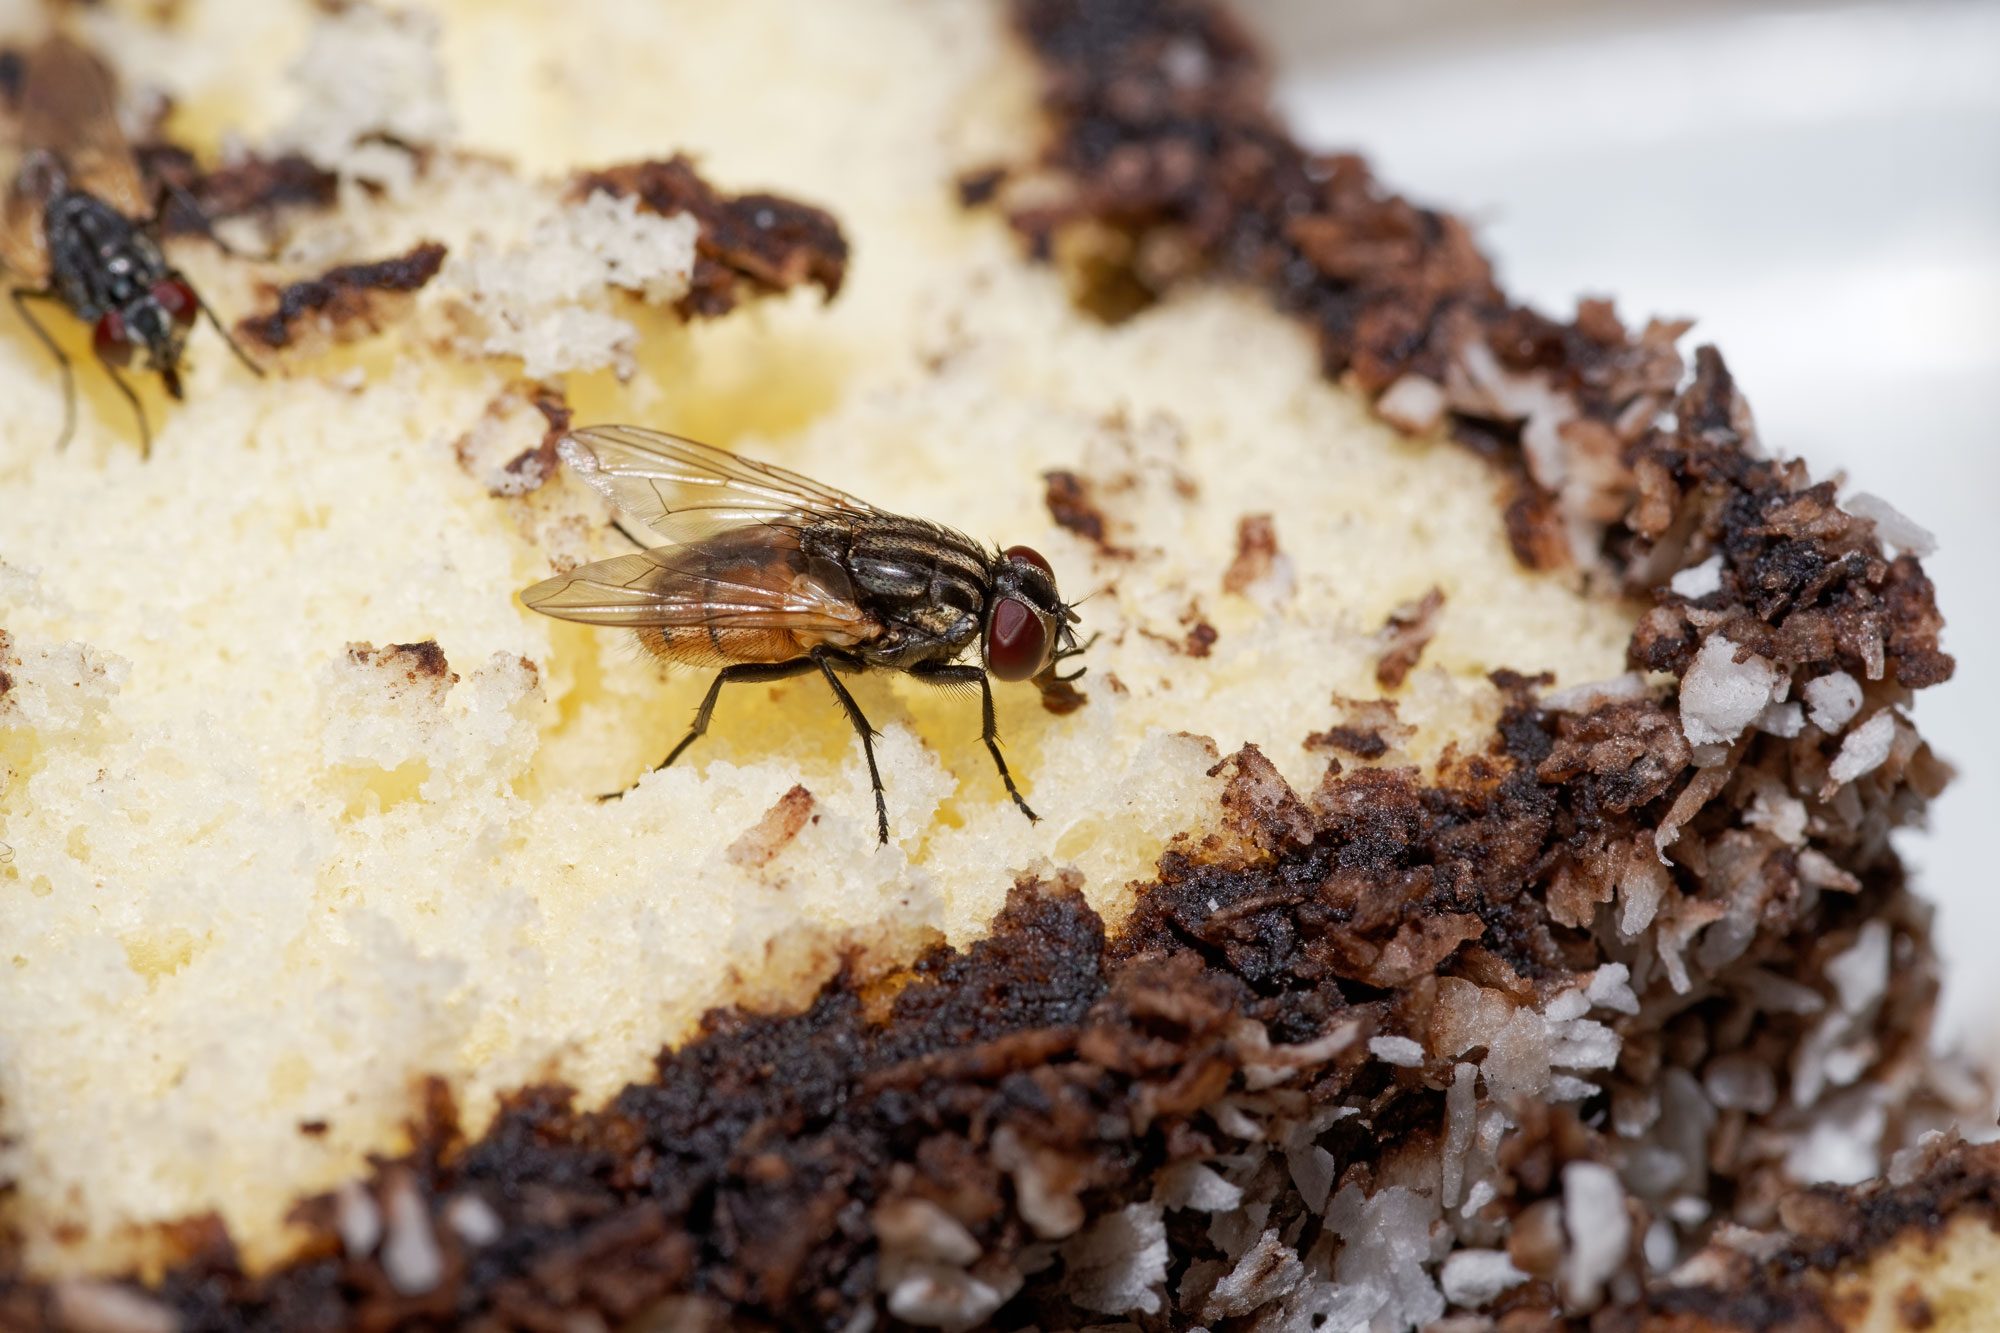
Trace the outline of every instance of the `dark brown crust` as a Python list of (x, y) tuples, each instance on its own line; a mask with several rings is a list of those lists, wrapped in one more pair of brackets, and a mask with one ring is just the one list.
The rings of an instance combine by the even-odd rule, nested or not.
[(336, 266), (315, 278), (294, 282), (277, 292), (271, 310), (242, 318), (236, 326), (239, 339), (276, 352), (290, 347), (301, 338), (300, 326), (310, 320), (313, 331), (339, 341), (379, 332), (388, 311), (388, 299), (407, 296), (421, 290), (441, 269), (447, 252), (441, 243), (423, 241), (404, 254), (379, 261)]
[[(1961, 1223), (2000, 1228), (2000, 1145), (1970, 1145), (1953, 1138), (1928, 1148), (1906, 1184), (1878, 1180), (1854, 1187), (1817, 1186), (1786, 1199), (1780, 1208), (1784, 1239), (1760, 1259), (1726, 1247), (1713, 1247), (1708, 1257), (1722, 1280), (1664, 1288), (1593, 1333), (1755, 1333), (1774, 1328), (1790, 1328), (1802, 1333), (1834, 1333), (1851, 1326), (1836, 1281), (1856, 1279), (1873, 1258), (1897, 1246), (1933, 1244), (1947, 1226)], [(1894, 1301), (1903, 1328), (1926, 1329), (1935, 1316), (1922, 1294), (1906, 1287)]]
[[(1508, 706), (1485, 753), (1452, 755), (1430, 783), (1408, 769), (1332, 767), (1311, 793), (1294, 792), (1253, 745), (1221, 761), (1221, 830), (1175, 841), (1114, 940), (1069, 883), (1017, 883), (988, 938), (962, 951), (934, 949), (888, 987), (843, 975), (800, 1014), (721, 1013), (600, 1112), (578, 1112), (563, 1089), (525, 1089), (474, 1143), (439, 1094), (410, 1154), (375, 1166), (370, 1197), (413, 1191), (444, 1262), (434, 1287), (400, 1296), (377, 1255), (342, 1255), (332, 1197), (302, 1205), (308, 1248), (272, 1275), (244, 1276), (217, 1230), (188, 1232), (193, 1249), (156, 1292), (189, 1331), (353, 1327), (556, 1328), (573, 1315), (620, 1323), (675, 1295), (738, 1326), (842, 1327), (898, 1261), (887, 1218), (919, 1201), (953, 1219), (979, 1249), (970, 1271), (1003, 1283), (1036, 1240), (1148, 1197), (1162, 1166), (1240, 1148), (1210, 1113), (1264, 1053), (1351, 1030), (1354, 1042), (1308, 1062), (1284, 1091), (1299, 1116), (1336, 1104), (1366, 1109), (1367, 1130), (1339, 1121), (1320, 1138), (1344, 1181), (1366, 1187), (1438, 1133), (1450, 1059), (1400, 1069), (1366, 1055), (1375, 1033), (1429, 1041), (1445, 1022), (1440, 981), (1466, 979), (1526, 1005), (1545, 1001), (1599, 967), (1618, 865), (1669, 826), (1679, 839), (1659, 912), (1697, 922), (1746, 913), (1729, 975), (1772, 975), (1826, 997), (1825, 962), (1871, 920), (1891, 924), (1900, 959), (1878, 1035), (1877, 1073), (1914, 1058), (1931, 977), (1884, 826), (1918, 805), (1931, 780), (1921, 749), (1861, 779), (1854, 819), (1813, 797), (1836, 738), (1750, 734), (1699, 770), (1671, 698), (1609, 701), (1575, 715), (1542, 706), (1536, 680), (1498, 673)], [(1657, 601), (1630, 645), (1634, 664), (1679, 673), (1718, 631), (1799, 679), (1839, 666), (1865, 681), (1875, 707), (1949, 674), (1929, 586), (1913, 560), (1885, 560), (1869, 525), (1841, 513), (1798, 469), (1748, 449), (1747, 415), (1718, 356), (1705, 349), (1668, 417), (1681, 366), (1663, 325), (1631, 338), (1602, 305), (1563, 325), (1505, 303), (1462, 223), (1387, 194), (1356, 158), (1310, 159), (1264, 110), (1262, 62), (1234, 24), (1208, 4), (1016, 0), (1020, 28), (1043, 64), (1055, 137), (1047, 161), (1072, 186), (1072, 202), (1016, 219), (1042, 254), (1079, 224), (1126, 233), (1148, 291), (1205, 268), (1255, 282), (1316, 331), (1327, 370), (1378, 394), (1411, 374), (1441, 385), (1462, 377), (1475, 339), (1506, 373), (1545, 375), (1583, 424), (1561, 438), (1609, 469), (1589, 494), (1545, 492), (1527, 545), (1552, 559), (1548, 534), (1574, 520), (1602, 534), (1586, 553)], [(1603, 1082), (1611, 1100), (1723, 1052), (1785, 1068), (1808, 1020), (1779, 1012), (1732, 1024), (1724, 987), (1677, 1004), (1657, 977)], [(1494, 1205), (1528, 1237), (1552, 1217), (1564, 1164), (1608, 1155), (1601, 1100), (1525, 1115), (1507, 1146), (1513, 1193)], [(1862, 1259), (1941, 1206), (1965, 1207), (1973, 1186), (1869, 1199), (1796, 1254), (1794, 1265)], [(1715, 1197), (1750, 1208), (1781, 1174), (1764, 1151), (1786, 1123), (1734, 1112), (1734, 1136), (1710, 1145)], [(1763, 782), (1800, 794), (1816, 823), (1811, 850), (1851, 881), (1838, 892), (1805, 892), (1802, 857), (1743, 814)], [(1039, 1270), (995, 1319), (1052, 1328), (1104, 1321), (1068, 1303), (1062, 1257)], [(1189, 1267), (1215, 1253), (1202, 1219), (1173, 1214), (1162, 1327), (1196, 1323), (1201, 1290), (1179, 1305)], [(1520, 425), (1460, 386), (1450, 407), (1500, 463), (1527, 477)], [(1776, 1282), (1710, 1298), (1774, 1327), (1816, 1315), (1805, 1292)], [(675, 212), (679, 159), (579, 179), (579, 189), (629, 189)], [(1538, 1280), (1508, 1295), (1503, 1329), (1579, 1327)], [(1707, 1328), (1688, 1319), (1658, 1303), (1599, 1312), (1602, 1332)], [(1721, 589), (1696, 605), (1665, 590), (1672, 573), (1720, 553)], [(48, 1290), (0, 1280), (0, 1309), (29, 1328), (51, 1319)], [(468, 1194), (498, 1218), (498, 1236), (474, 1245), (444, 1218)], [(1305, 1245), (1320, 1224), (1293, 1194), (1277, 1197), (1271, 1222)], [(1051, 480), (1051, 513), (1089, 538), (1089, 513)], [(1524, 1247), (1518, 1258), (1545, 1278), (1548, 1256)]]
[(1045, 503), (1053, 520), (1060, 526), (1109, 553), (1114, 549), (1106, 541), (1106, 518), (1090, 493), (1089, 484), (1076, 473), (1066, 470), (1053, 470), (1044, 474), (1045, 490)]
[(518, 481), (505, 493), (518, 494), (536, 489), (556, 474), (560, 441), (570, 427), (573, 413), (562, 390), (553, 386), (537, 384), (530, 388), (532, 404), (547, 422), (547, 429), (538, 445), (519, 454), (507, 463), (504, 471)]
[(272, 158), (251, 155), (210, 171), (202, 171), (193, 155), (184, 148), (166, 142), (138, 146), (134, 151), (148, 180), (172, 185), (185, 194), (169, 198), (160, 223), (167, 235), (201, 234), (211, 224), (228, 218), (293, 209), (320, 209), (332, 206), (338, 194), (338, 176), (295, 153)]
[(684, 316), (712, 318), (727, 313), (745, 298), (739, 287), (748, 287), (752, 294), (779, 293), (808, 282), (819, 287), (827, 301), (838, 295), (845, 273), (849, 249), (835, 219), (826, 211), (770, 193), (723, 194), (701, 178), (688, 158), (679, 154), (669, 159), (628, 163), (575, 175), (570, 189), (576, 199), (603, 192), (617, 198), (636, 197), (645, 209), (664, 216), (691, 214), (700, 226), (690, 290), (676, 305)]

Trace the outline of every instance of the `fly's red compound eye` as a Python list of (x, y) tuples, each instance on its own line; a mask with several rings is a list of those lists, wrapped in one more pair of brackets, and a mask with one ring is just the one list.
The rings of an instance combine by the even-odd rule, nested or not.
[(130, 365), (133, 349), (124, 319), (118, 311), (110, 310), (101, 315), (93, 331), (93, 345), (96, 355), (102, 360), (116, 366), (123, 367)]
[(1046, 558), (1032, 548), (1024, 545), (1018, 545), (1006, 549), (1003, 553), (1004, 558), (1010, 561), (1016, 561), (1034, 566), (1053, 579), (1053, 570)]
[(1030, 679), (1043, 669), (1048, 645), (1048, 633), (1041, 619), (1026, 602), (1014, 597), (1003, 597), (995, 605), (989, 619), (986, 646), (986, 658), (989, 672), (1005, 681), (1021, 681)]
[(184, 326), (192, 324), (198, 310), (198, 303), (194, 292), (188, 283), (178, 278), (168, 278), (155, 283), (151, 290), (152, 299), (176, 322)]

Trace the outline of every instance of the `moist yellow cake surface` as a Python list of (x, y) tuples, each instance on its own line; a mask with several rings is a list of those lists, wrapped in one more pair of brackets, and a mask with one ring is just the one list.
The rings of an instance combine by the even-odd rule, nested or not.
[[(126, 1261), (137, 1225), (217, 1210), (254, 1260), (281, 1252), (285, 1209), (397, 1142), (421, 1075), (444, 1074), (478, 1124), (497, 1092), (552, 1076), (602, 1099), (717, 1003), (796, 1001), (853, 947), (890, 961), (935, 938), (975, 939), (1019, 876), (1072, 866), (1109, 919), (1175, 834), (1205, 831), (1217, 757), (1253, 740), (1293, 785), (1309, 791), (1329, 759), (1302, 741), (1342, 720), (1334, 698), (1375, 699), (1384, 618), (1435, 587), (1445, 595), (1434, 637), (1395, 698), (1407, 737), (1379, 762), (1431, 764), (1448, 744), (1482, 747), (1499, 709), (1489, 670), (1551, 671), (1562, 686), (1618, 675), (1633, 612), (1512, 559), (1488, 465), (1444, 439), (1401, 439), (1319, 374), (1311, 341), (1249, 294), (1195, 289), (1112, 328), (1075, 312), (1058, 274), (1029, 264), (998, 219), (962, 208), (952, 183), (965, 170), (1032, 157), (1034, 73), (990, 7), (927, 2), (440, 6), (405, 18), (259, 5), (242, 41), (243, 7), (212, 0), (163, 29), (121, 9), (85, 17), (131, 89), (165, 87), (180, 107), (170, 128), (212, 153), (227, 135), (307, 150), (378, 185), (284, 222), (285, 257), (260, 266), (184, 241), (172, 253), (228, 319), (249, 311), (272, 281), (443, 240), (447, 268), (379, 338), (249, 376), (204, 328), (184, 404), (144, 390), (156, 437), (149, 461), (73, 320), (57, 321), (84, 388), (77, 441), (53, 452), (62, 404), (52, 363), (23, 326), (0, 319), (0, 671), (0, 1173), (32, 1264), (62, 1273)], [(573, 479), (495, 495), (498, 464), (539, 442), (545, 424), (519, 388), (524, 358), (564, 384), (578, 421), (629, 420), (743, 449), (894, 508), (1047, 554), (1095, 641), (1079, 711), (1053, 714), (1028, 686), (998, 688), (1001, 738), (1040, 824), (1012, 810), (977, 739), (977, 699), (878, 676), (854, 685), (880, 739), (892, 842), (878, 848), (866, 774), (851, 731), (817, 681), (726, 690), (711, 732), (683, 761), (610, 804), (682, 735), (707, 676), (660, 672), (624, 635), (535, 617), (514, 594), (558, 566), (624, 549), (598, 499)], [(853, 248), (846, 286), (830, 305), (803, 291), (691, 326), (672, 315), (693, 235), (672, 220), (581, 214), (559, 179), (572, 169), (685, 152), (723, 189), (769, 189), (831, 210)], [(435, 78), (436, 105), (399, 110), (450, 145), (424, 168), (381, 150), (329, 52)], [(1049, 469), (1080, 476), (1106, 518), (1109, 552), (1056, 525), (1043, 496)], [(575, 263), (641, 263), (652, 304), (532, 269), (562, 246)], [(1224, 589), (1244, 516), (1270, 514), (1279, 557), (1241, 592)], [(810, 792), (810, 817), (767, 859), (743, 840), (796, 785)], [(392, 647), (435, 640), (447, 673)], [(521, 318), (510, 344), (480, 322)]]

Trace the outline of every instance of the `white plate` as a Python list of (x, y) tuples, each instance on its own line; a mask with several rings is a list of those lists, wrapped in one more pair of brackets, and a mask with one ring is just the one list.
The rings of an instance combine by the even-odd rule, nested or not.
[(1655, 313), (1698, 317), (1691, 341), (1716, 341), (1751, 399), (1766, 445), (1884, 497), (1938, 535), (1940, 551), (1925, 563), (1938, 585), (1958, 677), (1921, 695), (1915, 714), (1925, 736), (1961, 770), (1924, 831), (1898, 835), (1923, 889), (1940, 904), (1936, 933), (1948, 967), (1941, 1037), (2000, 1067), (2000, 554), (2000, 3), (1611, 7), (1426, 0), (1395, 4), (1252, 0), (1248, 10), (1280, 57), (1279, 100), (1308, 144), (1363, 149), (1393, 186), (1476, 218), (1509, 290), (1552, 312), (1568, 312), (1579, 294), (1614, 294), (1627, 320)]

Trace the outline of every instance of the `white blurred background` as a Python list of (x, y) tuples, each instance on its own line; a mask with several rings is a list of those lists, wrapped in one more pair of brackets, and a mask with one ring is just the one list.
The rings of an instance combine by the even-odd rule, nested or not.
[(1511, 292), (1553, 313), (1569, 313), (1578, 294), (1613, 294), (1628, 322), (1654, 313), (1698, 318), (1689, 342), (1716, 341), (1752, 402), (1766, 445), (1886, 498), (1937, 535), (1941, 549), (1925, 563), (1938, 585), (1958, 677), (1919, 696), (1918, 724), (1961, 773), (1922, 831), (1899, 835), (1921, 885), (1939, 904), (1938, 939), (1948, 965), (1942, 1039), (2000, 1068), (2000, 571), (2000, 1), (1879, 0), (1875, 3), (1581, 3), (1576, 0), (1240, 0), (1280, 61), (1279, 101), (1309, 145), (1362, 148), (1394, 187), (1473, 217)]

